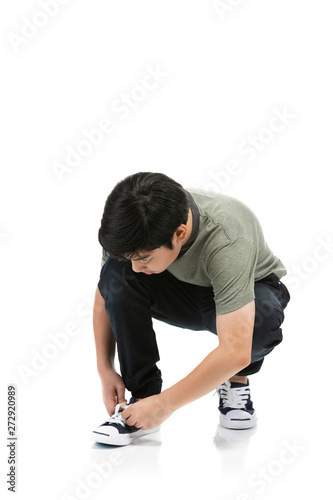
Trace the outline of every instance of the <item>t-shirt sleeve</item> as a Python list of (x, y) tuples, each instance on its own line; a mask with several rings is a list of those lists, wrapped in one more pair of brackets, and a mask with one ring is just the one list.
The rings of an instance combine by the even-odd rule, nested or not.
[(222, 247), (217, 247), (209, 256), (207, 260), (207, 272), (212, 284), (213, 288), (217, 314), (224, 314), (239, 309), (254, 299), (254, 276), (258, 253), (258, 247), (252, 241), (241, 238)]

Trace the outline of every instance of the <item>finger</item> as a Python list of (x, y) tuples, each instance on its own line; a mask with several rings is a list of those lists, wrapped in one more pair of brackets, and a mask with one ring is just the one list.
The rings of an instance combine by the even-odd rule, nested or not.
[(126, 402), (127, 404), (127, 399), (125, 397), (125, 389), (122, 385), (122, 387), (116, 389), (117, 393), (117, 399), (118, 403)]
[(129, 417), (131, 418), (128, 418), (126, 422), (128, 426), (134, 426), (138, 428), (140, 428), (138, 424), (134, 418), (133, 417)]
[(110, 416), (114, 414), (115, 409), (117, 402), (117, 398), (116, 394), (113, 394), (112, 396), (108, 398), (104, 401), (107, 411)]
[(130, 408), (125, 408), (127, 409), (122, 410), (122, 417), (127, 420), (129, 418), (130, 418), (131, 415)]
[[(141, 428), (138, 422), (136, 417), (130, 414), (129, 408), (128, 408), (124, 410), (123, 409), (122, 415), (126, 420), (126, 424), (130, 426), (134, 426), (138, 428)], [(126, 412), (125, 416), (124, 413), (124, 412)]]
[(109, 415), (112, 416), (115, 412), (116, 405), (115, 403), (111, 403), (113, 404), (108, 405), (107, 410)]
[(127, 403), (127, 398), (126, 400), (124, 396), (121, 397), (118, 397), (117, 400), (118, 403)]

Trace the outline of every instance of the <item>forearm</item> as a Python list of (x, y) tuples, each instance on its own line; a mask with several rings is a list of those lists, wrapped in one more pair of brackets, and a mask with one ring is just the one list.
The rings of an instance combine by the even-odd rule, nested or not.
[(177, 383), (160, 394), (163, 404), (172, 412), (185, 405), (203, 396), (216, 388), (236, 373), (249, 364), (248, 358), (241, 358), (233, 356), (221, 347), (217, 347), (188, 375)]
[(104, 370), (114, 366), (114, 361), (116, 344), (107, 313), (105, 309), (105, 305), (104, 300), (97, 287), (93, 311), (93, 326), (96, 350), (97, 366), (100, 375)]
[(191, 373), (174, 385), (157, 395), (144, 398), (125, 409), (123, 415), (128, 424), (145, 429), (151, 429), (161, 424), (175, 411), (181, 407), (192, 402), (213, 390), (237, 373), (250, 364), (253, 330), (255, 313), (254, 300), (242, 307), (229, 313), (217, 314), (216, 321), (219, 344)]

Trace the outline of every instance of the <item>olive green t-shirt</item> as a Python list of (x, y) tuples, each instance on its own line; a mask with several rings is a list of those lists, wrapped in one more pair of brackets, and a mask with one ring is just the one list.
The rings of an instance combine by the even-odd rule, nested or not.
[[(275, 256), (266, 243), (260, 223), (254, 213), (242, 202), (232, 197), (222, 194), (211, 193), (196, 189), (188, 189), (192, 199), (193, 226), (197, 234), (194, 240), (184, 247), (178, 257), (167, 269), (172, 274), (179, 280), (197, 285), (213, 288), (217, 314), (224, 314), (240, 308), (254, 299), (254, 283), (272, 273), (276, 274), (279, 279), (286, 275), (286, 269), (280, 260)], [(103, 251), (102, 266), (107, 258), (107, 253)]]

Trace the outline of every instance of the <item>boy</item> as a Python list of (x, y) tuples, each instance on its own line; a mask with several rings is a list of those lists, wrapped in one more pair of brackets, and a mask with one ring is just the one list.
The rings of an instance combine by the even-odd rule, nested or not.
[[(98, 371), (101, 379), (105, 406), (111, 417), (92, 433), (96, 441), (114, 445), (128, 444), (141, 435), (157, 431), (161, 423), (179, 408), (218, 388), (220, 420), (222, 426), (233, 429), (245, 429), (256, 425), (256, 414), (250, 396), (248, 376), (259, 371), (267, 354), (282, 341), (281, 325), (284, 319), (284, 310), (290, 298), (287, 288), (280, 280), (286, 273), (284, 265), (272, 252), (265, 241), (258, 219), (245, 204), (229, 196), (184, 188), (174, 180), (161, 173), (141, 172), (126, 178), (117, 184), (106, 201), (98, 237), (103, 249), (102, 267), (96, 292), (93, 319)], [(207, 330), (217, 335), (217, 347), (187, 376), (171, 387), (161, 392), (162, 384), (161, 373), (156, 364), (159, 358), (152, 317), (173, 325), (194, 330)], [(114, 357), (116, 344), (122, 377), (114, 370)], [(125, 398), (125, 388), (132, 393), (129, 405)]]

